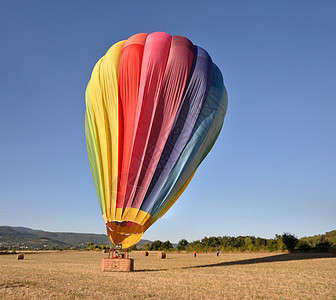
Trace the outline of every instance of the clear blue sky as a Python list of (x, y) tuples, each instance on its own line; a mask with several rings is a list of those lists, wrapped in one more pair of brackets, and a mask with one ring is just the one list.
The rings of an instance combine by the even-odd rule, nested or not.
[(0, 4), (0, 93), (0, 225), (23, 226), (51, 231), (84, 232), (105, 233), (105, 225), (100, 211), (87, 156), (84, 132), (85, 91), (93, 66), (112, 44), (139, 32), (165, 31), (173, 35), (185, 35), (195, 44), (205, 48), (222, 71), (229, 96), (229, 106), (223, 129), (215, 146), (201, 166), (186, 191), (168, 213), (145, 233), (144, 238), (177, 241), (183, 238), (192, 241), (206, 236), (233, 235), (253, 235), (271, 238), (277, 233), (290, 232), (299, 236), (312, 235), (336, 229), (336, 93), (336, 1), (112, 1), (24, 1), (2, 0)]

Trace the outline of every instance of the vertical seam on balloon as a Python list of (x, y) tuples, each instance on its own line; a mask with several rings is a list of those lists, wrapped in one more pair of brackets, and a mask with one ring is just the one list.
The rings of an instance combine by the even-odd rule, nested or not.
[[(153, 113), (151, 117), (151, 119), (149, 129), (149, 133), (147, 136), (147, 137), (144, 149), (144, 154), (142, 157), (141, 162), (140, 169), (137, 175), (137, 178), (135, 182), (135, 186), (137, 185), (141, 172), (145, 158), (145, 154), (148, 146), (148, 144), (150, 137), (150, 133), (152, 129), (154, 119), (155, 115), (159, 100), (157, 100), (154, 106)], [(157, 94), (159, 99), (161, 91), (162, 87), (162, 84), (164, 77), (165, 70), (162, 72), (162, 79), (160, 82), (159, 90)], [(134, 188), (133, 191), (134, 191), (132, 196), (131, 197), (133, 198), (132, 200), (131, 207), (132, 207), (134, 200), (134, 198), (136, 192), (136, 188)], [(164, 67), (166, 70), (169, 55), (169, 51), (168, 53)], [(136, 219), (139, 213), (140, 209), (138, 209), (134, 219)], [(170, 43), (169, 48), (170, 50), (171, 44), (171, 43)]]
[[(160, 154), (160, 156), (157, 161), (154, 171), (146, 188), (148, 189), (148, 185), (149, 186), (152, 179), (155, 171), (160, 160), (160, 158), (163, 152), (171, 131), (176, 118), (178, 115), (179, 108), (182, 104), (184, 99), (184, 94), (186, 89), (188, 85), (188, 81), (190, 77), (191, 73), (191, 69), (193, 64), (194, 58), (194, 53), (192, 50), (192, 61), (188, 67), (188, 71), (183, 75), (187, 74), (187, 78), (183, 79), (183, 76), (174, 78), (180, 82), (184, 82), (183, 91), (180, 91), (180, 95), (179, 106), (176, 110), (174, 117), (174, 119), (169, 128), (169, 132), (166, 139)], [(166, 69), (164, 74), (162, 83), (165, 83), (164, 82), (166, 75), (167, 69)], [(143, 223), (145, 219), (145, 214), (140, 221), (139, 223), (141, 224)], [(167, 61), (166, 68), (169, 61), (169, 57), (171, 53), (170, 51), (168, 57)], [(172, 88), (172, 86), (168, 85), (167, 84), (167, 88)], [(143, 199), (145, 199), (146, 193), (143, 197)], [(188, 40), (192, 46), (194, 45)], [(172, 70), (168, 70), (168, 72), (172, 72)], [(141, 209), (141, 205), (140, 204), (139, 210)], [(190, 61), (185, 62), (188, 64), (189, 62)], [(148, 211), (146, 213), (150, 215)], [(162, 91), (161, 89), (160, 96)], [(170, 76), (167, 77), (170, 78)], [(171, 52), (171, 47), (170, 50)], [(183, 73), (185, 72), (180, 72)]]
[[(162, 82), (164, 74), (165, 69), (167, 64), (169, 53), (169, 52), (171, 45), (171, 38), (170, 38), (168, 54), (166, 57), (166, 59), (164, 65), (164, 69), (162, 72), (162, 77), (160, 81), (158, 95), (159, 95), (162, 86)], [(149, 129), (150, 132), (153, 122), (158, 100), (156, 103), (154, 103), (155, 106), (153, 110), (153, 115), (152, 113)], [(142, 156), (139, 168), (140, 170), (138, 171), (136, 179), (134, 183), (136, 185), (138, 180), (144, 159), (144, 156)], [(133, 143), (132, 147), (131, 156), (133, 155), (134, 145), (136, 133), (137, 127), (138, 129), (139, 124), (135, 124), (135, 128), (136, 128), (133, 139)], [(147, 149), (148, 139), (149, 141), (149, 134), (146, 139), (145, 145), (144, 149)], [(135, 220), (139, 212), (139, 210), (138, 210), (134, 218)], [(132, 191), (130, 199), (131, 198), (134, 196), (134, 191), (133, 193)], [(141, 111), (139, 113), (139, 118), (138, 123), (140, 119)], [(131, 208), (133, 203), (133, 198), (132, 201), (130, 205)], [(129, 210), (128, 217), (130, 213), (130, 211)], [(139, 88), (140, 90), (140, 86), (139, 84)], [(147, 37), (146, 40), (147, 42)], [(143, 65), (143, 60), (142, 63)]]
[[(143, 60), (144, 48), (142, 52), (142, 53), (140, 70), (138, 86), (137, 99), (137, 106), (136, 110), (140, 109), (139, 108), (139, 96), (141, 72), (142, 68)], [(125, 188), (121, 206), (122, 211), (121, 212), (121, 217), (126, 209), (125, 204), (125, 198), (127, 186), (128, 178), (128, 174), (125, 180), (125, 181), (126, 188), (125, 186)], [(134, 133), (132, 140), (130, 155), (128, 162), (127, 170), (129, 170), (130, 165), (132, 156), (135, 135)], [(135, 118), (133, 127), (133, 131), (135, 131), (136, 123), (136, 113), (134, 117)], [(145, 39), (143, 47), (145, 48), (146, 40), (147, 42), (148, 34)], [(129, 213), (128, 214), (129, 216)]]
[[(174, 192), (174, 188), (176, 187), (180, 180), (183, 180), (183, 175), (190, 167), (192, 163), (196, 158), (202, 146), (207, 139), (209, 132), (202, 138), (198, 150), (195, 151), (192, 158), (188, 156), (188, 159), (181, 169), (176, 175), (174, 182), (170, 185), (169, 190), (160, 202), (160, 203), (154, 211), (153, 213), (153, 217), (160, 212), (160, 207), (165, 207), (166, 203), (169, 202), (172, 197)], [(209, 128), (210, 132), (213, 126), (215, 129), (214, 123), (217, 117), (217, 116), (221, 115), (221, 109), (224, 103), (224, 99), (223, 97), (224, 91), (223, 89), (221, 100), (218, 105), (218, 108), (216, 112), (214, 111), (215, 115), (212, 113), (207, 116), (199, 125), (198, 128), (201, 128), (202, 124), (205, 124), (210, 121), (212, 125)], [(206, 97), (209, 102), (206, 107), (202, 108), (203, 110), (207, 109), (208, 111), (211, 101), (213, 103), (212, 96), (208, 95), (210, 91), (209, 89)], [(216, 65), (216, 70), (218, 70), (220, 77), (216, 79), (222, 82), (221, 86), (224, 87), (222, 79), (221, 74), (217, 66)], [(191, 139), (194, 139), (195, 133), (197, 138), (197, 133), (194, 129), (192, 134)], [(212, 81), (211, 85), (216, 89), (216, 81), (210, 80)], [(216, 80), (215, 74), (212, 72), (213, 79)], [(212, 62), (211, 64), (215, 66)], [(199, 165), (201, 163), (198, 163), (198, 167)]]
[[(202, 104), (199, 110), (194, 124), (189, 136), (188, 140), (184, 146), (183, 150), (181, 151), (180, 156), (184, 153), (185, 149), (188, 145), (191, 139), (193, 138), (196, 125), (197, 125), (197, 121), (202, 111), (205, 102), (214, 76), (213, 71), (211, 71), (210, 74), (207, 79), (207, 84), (203, 94), (201, 104), (202, 102)], [(168, 180), (169, 176), (171, 175), (168, 175), (165, 180), (163, 184), (161, 186), (160, 191), (157, 192), (148, 210), (149, 213), (154, 207), (155, 206), (159, 207), (153, 211), (155, 212), (158, 211), (160, 206), (165, 202), (165, 200), (169, 194), (165, 197), (161, 199), (160, 204), (157, 203), (157, 199), (160, 194), (161, 189), (165, 186)], [(172, 183), (170, 189), (169, 187), (170, 192), (173, 189), (179, 178), (184, 171), (186, 167), (185, 163), (184, 166), (179, 172), (180, 175), (175, 178), (174, 183)], [(197, 88), (201, 79), (197, 77), (193, 80), (195, 81), (191, 82), (191, 86), (195, 86)], [(208, 66), (213, 66), (209, 55), (207, 55), (209, 60)], [(176, 160), (174, 166), (169, 173), (169, 174), (173, 171), (179, 160)], [(201, 49), (207, 53), (205, 50), (197, 46), (195, 46), (196, 51), (200, 51), (196, 49)], [(196, 60), (197, 59), (201, 59), (199, 55), (195, 55)], [(193, 113), (195, 113), (191, 110), (188, 114)], [(188, 125), (187, 123), (186, 126)]]
[[(197, 60), (199, 57), (197, 53), (198, 53), (198, 46), (193, 46), (194, 51), (194, 55), (193, 59), (192, 68), (189, 75), (188, 82), (185, 87), (184, 93), (182, 99), (181, 106), (185, 104), (183, 103), (188, 100), (190, 96), (188, 98), (188, 91), (190, 90), (190, 86), (195, 86), (197, 90), (198, 88), (196, 84), (195, 85), (195, 80), (197, 81), (197, 77), (192, 83), (191, 79), (192, 80), (196, 65), (197, 65)], [(150, 212), (155, 203), (156, 198), (159, 193), (160, 189), (155, 193), (155, 195), (151, 197), (152, 199), (150, 206), (145, 210), (149, 212)], [(161, 188), (163, 187), (169, 176), (170, 172), (166, 175), (166, 176), (165, 180), (161, 183)], [(166, 161), (165, 166), (166, 166), (172, 154), (174, 149), (169, 153), (169, 157)], [(203, 96), (201, 101), (203, 104), (205, 97), (206, 99), (206, 89)], [(186, 142), (181, 152), (181, 154), (188, 143), (189, 142)], [(186, 118), (192, 113), (192, 110), (190, 110), (187, 115)], [(182, 129), (181, 130), (186, 126), (189, 124), (184, 123), (184, 125)], [(188, 139), (189, 141), (192, 132), (191, 131)], [(177, 117), (178, 117), (181, 112), (177, 112)], [(193, 128), (196, 124), (196, 120), (195, 119), (195, 125), (194, 123)], [(202, 111), (200, 107), (199, 112)], [(169, 136), (168, 138), (167, 142), (169, 140)], [(200, 114), (198, 113), (197, 117)], [(175, 161), (176, 165), (177, 161)], [(181, 132), (180, 130), (179, 135)], [(157, 183), (159, 180), (158, 178)]]

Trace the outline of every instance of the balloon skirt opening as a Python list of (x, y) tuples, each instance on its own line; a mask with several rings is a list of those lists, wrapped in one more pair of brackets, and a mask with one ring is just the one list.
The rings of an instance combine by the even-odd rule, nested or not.
[[(107, 234), (111, 241), (114, 245), (122, 245), (122, 248), (128, 248), (134, 245), (140, 241), (142, 237), (145, 230), (143, 226), (141, 225), (136, 224), (132, 222), (109, 222), (106, 224)], [(124, 224), (126, 223), (131, 223), (129, 224)]]

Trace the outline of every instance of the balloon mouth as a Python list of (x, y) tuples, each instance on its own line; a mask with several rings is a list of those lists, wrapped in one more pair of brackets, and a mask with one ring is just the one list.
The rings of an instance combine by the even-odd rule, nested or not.
[(106, 223), (107, 234), (110, 239), (114, 245), (119, 245), (121, 244), (123, 248), (128, 248), (133, 245), (140, 241), (142, 237), (145, 230), (144, 226), (141, 225), (135, 222), (129, 221), (121, 221), (123, 222), (115, 221)]
[(129, 221), (121, 221), (123, 222), (114, 221), (115, 225), (117, 225), (122, 227), (135, 228), (133, 227), (138, 226), (140, 225), (135, 222)]

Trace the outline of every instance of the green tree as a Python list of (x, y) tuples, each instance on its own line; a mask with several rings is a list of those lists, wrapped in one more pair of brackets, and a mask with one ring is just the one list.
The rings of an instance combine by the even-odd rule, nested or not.
[(298, 240), (295, 235), (293, 235), (289, 233), (284, 233), (281, 237), (281, 239), (286, 248), (289, 252), (293, 252), (295, 248), (298, 243)]
[(226, 248), (229, 246), (229, 242), (230, 238), (228, 236), (224, 236), (220, 238), (220, 244), (224, 250)]
[(267, 240), (263, 238), (259, 238), (259, 237), (255, 239), (255, 245), (260, 248), (264, 247), (265, 245), (266, 247), (267, 241)]
[(267, 250), (272, 251), (274, 251), (279, 250), (277, 240), (275, 239), (269, 239), (267, 240), (267, 244), (266, 246)]
[(165, 249), (169, 250), (169, 249), (173, 248), (173, 247), (170, 241), (169, 240), (163, 243), (162, 244), (162, 248)]
[(201, 240), (197, 240), (195, 241), (194, 241), (190, 243), (189, 244), (189, 248), (191, 251), (195, 251), (200, 252), (198, 251), (204, 250), (204, 249), (200, 241)]
[(187, 248), (189, 244), (187, 240), (183, 239), (179, 241), (177, 247), (177, 249), (181, 251), (182, 250), (186, 250), (186, 248)]
[(251, 245), (253, 246), (254, 245), (252, 237), (248, 236), (246, 236), (244, 240), (245, 247), (247, 247)]
[(163, 247), (163, 245), (161, 241), (159, 240), (154, 241), (151, 245), (151, 250), (161, 250)]
[(142, 250), (147, 251), (151, 249), (151, 246), (149, 242), (147, 242), (143, 244), (141, 248)]

